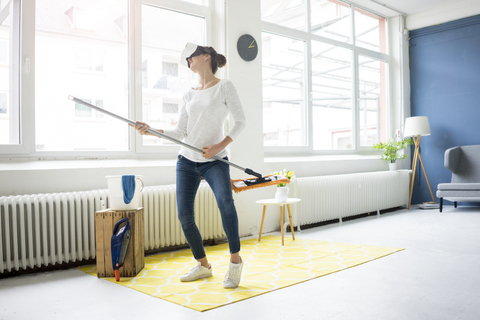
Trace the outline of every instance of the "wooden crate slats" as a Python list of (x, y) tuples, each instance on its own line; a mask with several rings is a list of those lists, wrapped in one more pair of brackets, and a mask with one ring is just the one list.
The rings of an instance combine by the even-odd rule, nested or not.
[(99, 211), (95, 213), (96, 250), (97, 264), (97, 277), (114, 277), (111, 253), (111, 240), (113, 233), (113, 228), (118, 221), (126, 217), (130, 220), (131, 228), (131, 237), (130, 242), (125, 259), (124, 266), (120, 268), (120, 277), (134, 277), (144, 268), (144, 231), (143, 208), (138, 209), (125, 211), (106, 209), (108, 210)]

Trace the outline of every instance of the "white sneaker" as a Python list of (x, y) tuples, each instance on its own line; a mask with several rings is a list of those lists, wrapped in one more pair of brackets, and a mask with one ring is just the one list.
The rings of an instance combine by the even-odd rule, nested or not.
[(193, 267), (187, 274), (181, 276), (180, 279), (183, 282), (187, 282), (197, 280), (197, 279), (211, 277), (212, 275), (212, 268), (210, 264), (208, 268), (203, 267), (200, 262), (197, 262), (197, 266)]
[(243, 265), (243, 261), (241, 259), (241, 262), (237, 264), (230, 262), (229, 264), (229, 268), (226, 274), (224, 279), (223, 288), (237, 288), (240, 282)]

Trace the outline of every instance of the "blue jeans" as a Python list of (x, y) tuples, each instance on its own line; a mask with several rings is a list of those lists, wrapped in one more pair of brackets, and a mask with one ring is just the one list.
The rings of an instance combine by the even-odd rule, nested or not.
[(240, 249), (239, 231), (237, 214), (233, 199), (229, 169), (229, 165), (218, 160), (210, 162), (200, 163), (191, 161), (179, 154), (176, 169), (176, 191), (178, 215), (183, 231), (196, 260), (206, 257), (203, 240), (195, 221), (194, 204), (196, 194), (202, 178), (207, 181), (214, 193), (221, 215), (223, 228), (227, 238), (231, 254), (238, 253)]

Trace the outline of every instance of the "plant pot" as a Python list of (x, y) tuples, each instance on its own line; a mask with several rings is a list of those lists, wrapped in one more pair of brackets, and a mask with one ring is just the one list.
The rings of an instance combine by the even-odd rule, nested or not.
[(392, 171), (396, 171), (396, 164), (397, 166), (396, 162), (389, 162), (389, 170)]
[(288, 198), (288, 195), (289, 189), (286, 185), (285, 187), (277, 187), (277, 189), (275, 195), (275, 200), (278, 202), (286, 202)]

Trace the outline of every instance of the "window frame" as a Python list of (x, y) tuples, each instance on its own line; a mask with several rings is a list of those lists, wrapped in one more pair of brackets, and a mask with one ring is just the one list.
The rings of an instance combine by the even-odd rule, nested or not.
[[(34, 98), (24, 93), (31, 92), (34, 76), (33, 60), (32, 58), (33, 44), (28, 35), (23, 36), (24, 30), (31, 30), (35, 28), (34, 20), (35, 6), (34, 0), (20, 0), (9, 3), (14, 7), (11, 8), (12, 20), (15, 21), (11, 43), (15, 44), (13, 50), (11, 72), (12, 88), (8, 94), (15, 103), (9, 108), (19, 108), (17, 113), (13, 113), (9, 110), (10, 116), (17, 114), (20, 119), (17, 119), (19, 127), (19, 144), (12, 144), (0, 145), (0, 155), (9, 154), (18, 154), (23, 155), (32, 153), (34, 146), (34, 130), (29, 129), (35, 126), (34, 119), (34, 111), (31, 103)], [(27, 7), (33, 5), (33, 9)]]
[[(359, 92), (359, 56), (361, 55), (383, 61), (387, 64), (385, 77), (386, 81), (385, 86), (387, 88), (386, 107), (386, 125), (387, 138), (390, 138), (391, 106), (390, 83), (392, 82), (390, 78), (391, 59), (388, 51), (389, 47), (388, 28), (388, 18), (371, 10), (347, 1), (341, 1), (351, 6), (350, 23), (352, 42), (343, 42), (311, 33), (310, 5), (310, 1), (305, 1), (305, 21), (307, 28), (300, 30), (291, 28), (265, 21), (261, 21), (261, 32), (264, 32), (286, 37), (298, 39), (305, 42), (304, 61), (304, 75), (305, 87), (304, 98), (306, 109), (304, 113), (306, 126), (304, 130), (306, 146), (264, 146), (264, 151), (267, 156), (274, 156), (308, 154), (316, 155), (329, 154), (374, 154), (379, 153), (366, 146), (360, 146), (360, 124), (359, 105), (360, 101)], [(312, 41), (317, 41), (351, 50), (353, 54), (352, 69), (352, 97), (353, 117), (352, 115), (353, 147), (351, 150), (313, 150), (313, 113), (312, 66), (311, 62), (312, 56)], [(356, 8), (369, 12), (386, 19), (386, 28), (385, 32), (387, 53), (383, 53), (356, 46), (355, 23), (355, 10)]]
[[(133, 128), (129, 128), (129, 150), (121, 151), (46, 151), (36, 150), (35, 127), (35, 31), (36, 0), (20, 0), (12, 1), (16, 17), (20, 19), (20, 25), (15, 30), (14, 40), (18, 41), (17, 70), (18, 86), (18, 102), (15, 107), (19, 108), (20, 143), (13, 145), (0, 145), (0, 158), (18, 158), (18, 156), (29, 159), (55, 160), (60, 159), (73, 159), (77, 160), (90, 159), (148, 158), (152, 157), (159, 158), (174, 158), (179, 150), (179, 146), (143, 146), (141, 136), (135, 133)], [(142, 120), (142, 59), (141, 8), (143, 4), (155, 6), (161, 8), (204, 18), (206, 23), (205, 38), (208, 43), (212, 43), (212, 12), (215, 6), (210, 0), (208, 6), (200, 5), (184, 1), (172, 0), (127, 0), (128, 8), (128, 34), (134, 35), (128, 39), (128, 102), (129, 108), (128, 113), (130, 119)], [(78, 70), (73, 70), (77, 72), (89, 72)]]

